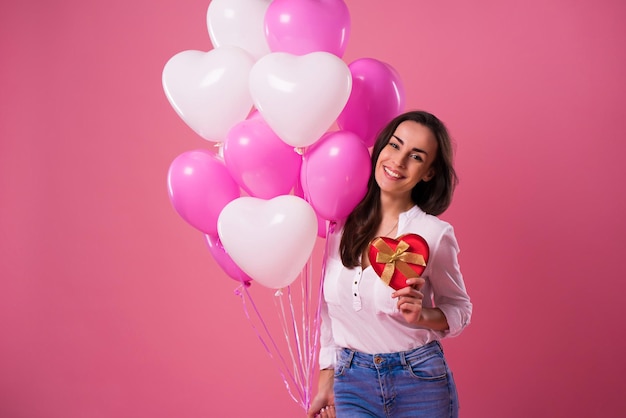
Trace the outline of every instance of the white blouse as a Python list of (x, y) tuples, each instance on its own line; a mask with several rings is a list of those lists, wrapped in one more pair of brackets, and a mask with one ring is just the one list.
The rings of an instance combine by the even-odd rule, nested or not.
[(344, 347), (370, 354), (408, 351), (435, 340), (458, 335), (470, 322), (472, 307), (459, 267), (457, 257), (459, 250), (452, 225), (415, 207), (399, 215), (398, 234), (414, 233), (420, 235), (427, 241), (430, 250), (429, 259), (422, 277), (427, 281), (421, 290), (424, 294), (423, 307), (438, 307), (445, 315), (450, 329), (442, 332), (408, 324), (396, 305), (398, 301), (390, 296), (395, 291), (383, 282), (370, 266), (364, 270), (360, 267), (349, 269), (343, 266), (339, 252), (342, 229), (341, 225), (337, 226), (336, 231), (327, 237), (328, 243), (323, 284), (324, 298), (321, 308), (320, 369), (334, 366), (337, 348)]

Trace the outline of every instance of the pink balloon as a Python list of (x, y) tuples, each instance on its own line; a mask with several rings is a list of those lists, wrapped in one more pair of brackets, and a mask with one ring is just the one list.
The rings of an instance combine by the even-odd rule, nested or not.
[(237, 183), (233, 180), (223, 162), (214, 154), (206, 150), (194, 150), (185, 152), (174, 159), (168, 170), (168, 186), (169, 198), (178, 214), (191, 225), (206, 234), (217, 236), (217, 220), (222, 209), (231, 201), (240, 196), (240, 191)]
[(343, 0), (274, 0), (267, 9), (265, 16), (265, 35), (272, 52), (285, 52), (296, 55), (304, 55), (312, 52), (323, 51), (342, 57), (347, 46), (350, 30), (350, 17), (348, 8)]
[(362, 138), (367, 147), (373, 146), (378, 133), (388, 122), (403, 111), (405, 104), (405, 93), (403, 84), (397, 71), (386, 63), (370, 58), (363, 58), (352, 62), (349, 66), (353, 82), (351, 94), (343, 110), (337, 119), (338, 126), (342, 129), (354, 132)]
[(227, 134), (223, 152), (226, 166), (234, 180), (251, 196), (268, 199), (284, 194), (288, 194), (297, 182), (301, 166), (302, 156), (295, 151), (293, 146), (288, 145), (275, 134), (262, 117), (257, 116), (234, 125)]
[(326, 134), (315, 144), (305, 152), (301, 173), (301, 181), (306, 198), (319, 216), (327, 220), (334, 221), (345, 219), (366, 194), (368, 181), (371, 169), (370, 156), (366, 147), (356, 134), (346, 131), (339, 131)]
[(225, 273), (231, 278), (242, 283), (247, 284), (253, 280), (246, 273), (242, 271), (227, 253), (222, 244), (218, 236), (214, 236), (205, 234), (205, 241), (212, 256)]

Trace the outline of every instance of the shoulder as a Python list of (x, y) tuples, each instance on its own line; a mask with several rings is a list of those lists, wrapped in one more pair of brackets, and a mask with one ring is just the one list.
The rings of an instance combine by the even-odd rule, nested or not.
[(413, 213), (409, 212), (409, 218), (407, 224), (406, 231), (409, 233), (414, 233), (423, 237), (428, 243), (431, 248), (437, 248), (444, 237), (448, 237), (455, 241), (454, 234), (454, 230), (451, 224), (433, 215), (428, 214), (416, 207), (416, 209)]
[(407, 218), (407, 222), (409, 229), (424, 229), (437, 233), (444, 233), (453, 230), (452, 225), (436, 216), (428, 214), (421, 210), (419, 207), (415, 206), (413, 209), (406, 213)]

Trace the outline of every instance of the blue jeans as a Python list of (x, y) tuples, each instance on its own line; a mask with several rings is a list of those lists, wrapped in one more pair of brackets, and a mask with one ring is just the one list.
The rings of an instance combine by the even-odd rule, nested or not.
[(376, 417), (391, 417), (396, 418), (407, 417), (442, 418), (458, 417), (458, 400), (456, 388), (452, 375), (445, 360), (440, 342), (432, 342), (424, 346), (407, 352), (371, 355), (344, 348), (340, 350), (335, 368), (334, 390), (337, 418)]

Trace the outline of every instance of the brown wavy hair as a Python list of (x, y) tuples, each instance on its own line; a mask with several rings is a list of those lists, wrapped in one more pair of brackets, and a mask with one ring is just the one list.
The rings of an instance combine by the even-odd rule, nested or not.
[(432, 179), (426, 182), (420, 180), (411, 192), (411, 199), (423, 211), (432, 215), (440, 215), (449, 207), (458, 178), (453, 166), (453, 152), (451, 140), (445, 125), (435, 116), (427, 112), (418, 110), (404, 113), (396, 117), (387, 124), (379, 134), (372, 151), (371, 162), (372, 168), (368, 182), (368, 191), (363, 199), (350, 214), (346, 220), (340, 246), (340, 253), (343, 265), (349, 268), (357, 267), (360, 263), (361, 256), (369, 243), (373, 239), (382, 219), (380, 196), (380, 188), (376, 181), (374, 170), (380, 153), (387, 144), (398, 126), (405, 121), (413, 121), (425, 126), (431, 130), (435, 137), (438, 145), (436, 156), (432, 164), (435, 173)]

